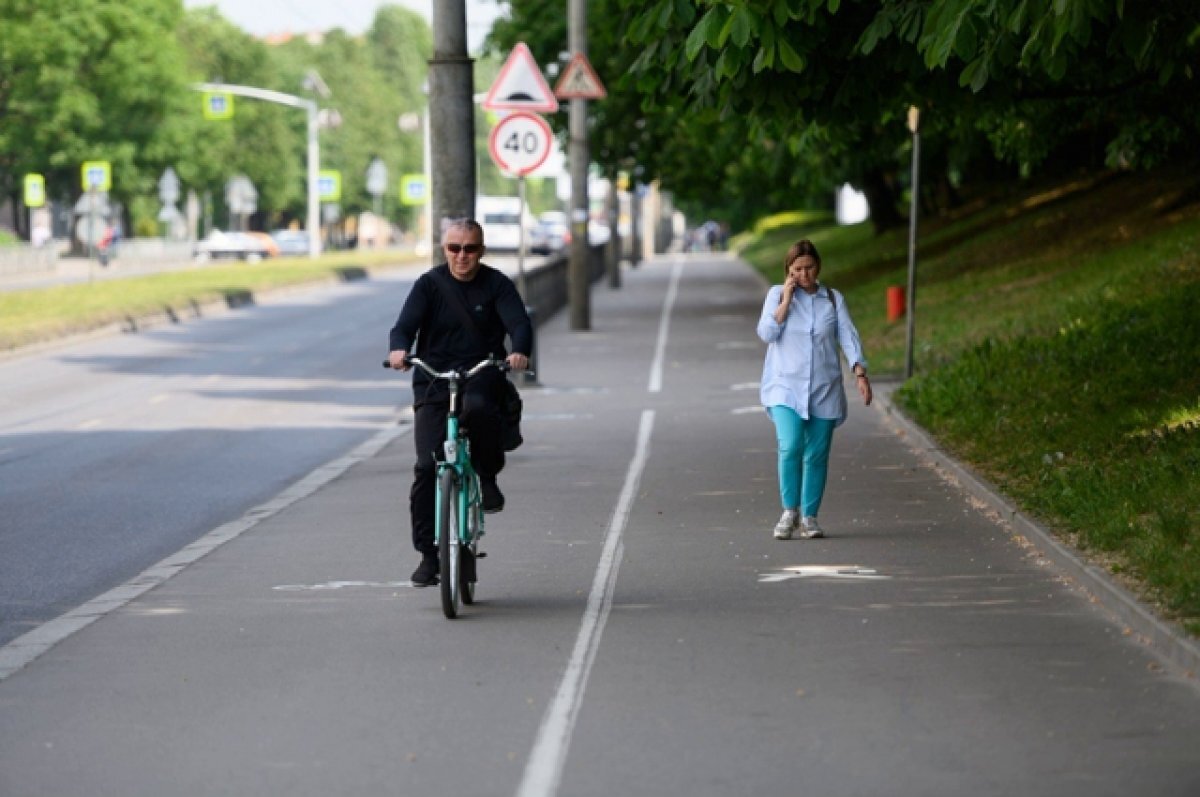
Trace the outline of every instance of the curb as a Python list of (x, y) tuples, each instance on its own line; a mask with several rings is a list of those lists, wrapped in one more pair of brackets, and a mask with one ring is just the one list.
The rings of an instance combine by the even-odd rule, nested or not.
[(1158, 617), (1127, 590), (1112, 580), (1104, 570), (1083, 560), (1077, 552), (1063, 544), (1047, 529), (1019, 510), (997, 490), (967, 467), (951, 457), (921, 428), (893, 404), (891, 394), (899, 383), (882, 383), (875, 397), (880, 410), (898, 435), (905, 438), (915, 452), (927, 459), (950, 480), (992, 510), (1018, 534), (1030, 543), (1065, 576), (1084, 589), (1093, 602), (1102, 608), (1173, 671), (1186, 679), (1195, 687), (1200, 688), (1200, 645), (1176, 624)]

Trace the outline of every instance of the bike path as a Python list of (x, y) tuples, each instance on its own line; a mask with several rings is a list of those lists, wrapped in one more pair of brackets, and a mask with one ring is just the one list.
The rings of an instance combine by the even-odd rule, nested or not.
[(770, 529), (778, 515), (772, 427), (756, 401), (762, 348), (752, 332), (765, 287), (743, 264), (717, 256), (668, 257), (625, 272), (621, 290), (593, 289), (592, 331), (570, 331), (565, 312), (543, 326), (539, 339), (540, 388), (526, 390), (526, 440), (500, 479), (510, 506), (490, 522), (477, 604), (452, 623), (441, 616), (436, 590), (411, 588), (406, 505), (413, 455), (403, 426), (310, 492), (278, 508), (164, 582), (67, 638), (0, 683), (0, 794), (562, 794), (1194, 794), (1200, 782), (1200, 697), (1192, 684), (1176, 677), (968, 497), (925, 466), (876, 410), (856, 406), (835, 437), (821, 541), (774, 541)]

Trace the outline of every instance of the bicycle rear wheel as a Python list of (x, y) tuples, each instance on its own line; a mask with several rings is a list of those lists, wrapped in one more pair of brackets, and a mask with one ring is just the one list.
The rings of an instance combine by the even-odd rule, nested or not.
[(439, 486), (439, 502), (437, 520), (440, 572), (440, 584), (443, 613), (449, 620), (457, 617), (460, 605), (461, 589), (461, 564), (459, 534), (459, 497), (460, 485), (456, 473), (448, 469), (441, 476)]

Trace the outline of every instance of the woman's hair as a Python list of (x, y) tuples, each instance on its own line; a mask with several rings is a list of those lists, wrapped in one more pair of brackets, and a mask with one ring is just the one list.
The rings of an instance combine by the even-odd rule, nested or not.
[(807, 255), (812, 257), (819, 267), (821, 264), (821, 259), (817, 249), (813, 243), (806, 238), (795, 243), (789, 248), (785, 257), (784, 265), (785, 277), (788, 269), (793, 262), (799, 257)]

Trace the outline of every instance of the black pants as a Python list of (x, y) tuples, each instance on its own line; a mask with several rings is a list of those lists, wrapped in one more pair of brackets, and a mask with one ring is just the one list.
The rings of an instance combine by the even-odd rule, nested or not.
[[(414, 435), (417, 456), (410, 498), (413, 547), (423, 554), (436, 554), (435, 537), (436, 464), (442, 456), (447, 414), (449, 410), (448, 400), (419, 403), (415, 408)], [(460, 426), (465, 427), (470, 441), (472, 465), (482, 477), (495, 477), (505, 465), (505, 457), (501, 437), (503, 419), (496, 398), (495, 381), (487, 379), (473, 380), (467, 384), (461, 400)]]

